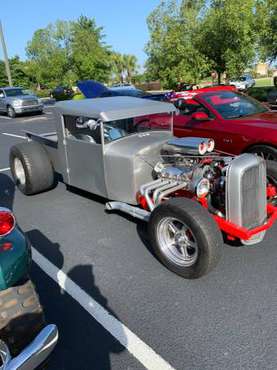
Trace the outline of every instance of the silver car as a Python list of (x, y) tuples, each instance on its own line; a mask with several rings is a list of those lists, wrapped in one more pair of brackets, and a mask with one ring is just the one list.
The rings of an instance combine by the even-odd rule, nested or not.
[(39, 113), (43, 113), (43, 105), (38, 98), (38, 97), (33, 94), (28, 93), (21, 88), (17, 87), (6, 87), (4, 88), (0, 88), (0, 113), (6, 113), (10, 118), (14, 118), (18, 114), (34, 112)]
[(232, 80), (228, 83), (230, 83), (230, 85), (234, 85), (237, 89), (241, 91), (245, 91), (254, 86), (255, 84), (255, 80), (249, 75), (244, 75), (242, 76), (236, 80)]

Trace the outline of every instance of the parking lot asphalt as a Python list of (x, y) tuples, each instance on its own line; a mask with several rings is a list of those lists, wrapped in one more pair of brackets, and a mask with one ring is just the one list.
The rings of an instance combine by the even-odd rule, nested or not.
[[(143, 354), (148, 359), (156, 353), (161, 362), (152, 362), (152, 369), (160, 370), (160, 363), (180, 369), (275, 369), (277, 361), (277, 248), (277, 224), (270, 230), (261, 244), (249, 247), (235, 247), (224, 245), (223, 256), (217, 268), (208, 275), (196, 281), (184, 280), (165, 269), (153, 256), (148, 242), (146, 225), (118, 213), (106, 213), (104, 209), (105, 200), (76, 190), (70, 190), (62, 183), (49, 192), (29, 197), (22, 195), (14, 186), (9, 173), (8, 153), (10, 146), (24, 140), (24, 129), (40, 133), (55, 130), (54, 107), (49, 107), (43, 116), (27, 116), (10, 119), (0, 116), (0, 203), (13, 209), (19, 223), (30, 239), (34, 248), (53, 265), (62, 270), (66, 277), (83, 291), (82, 297), (89, 297), (123, 324), (121, 333), (112, 334), (95, 320), (95, 316), (84, 309), (80, 298), (69, 290), (61, 288), (44, 270), (40, 264), (33, 263), (31, 275), (37, 287), (48, 321), (58, 325), (61, 338), (49, 363), (50, 370), (123, 369), (143, 369)], [(142, 343), (137, 342), (125, 331), (127, 327)], [(123, 344), (116, 341), (115, 336), (122, 339)]]

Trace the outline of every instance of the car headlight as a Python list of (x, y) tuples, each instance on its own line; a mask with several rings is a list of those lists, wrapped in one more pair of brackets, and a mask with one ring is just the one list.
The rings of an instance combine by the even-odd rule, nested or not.
[(14, 100), (13, 102), (13, 106), (17, 107), (22, 105), (22, 101), (20, 100)]
[(204, 178), (203, 177), (198, 183), (196, 187), (196, 194), (198, 198), (201, 198), (206, 197), (209, 192), (210, 188), (210, 183), (208, 179)]

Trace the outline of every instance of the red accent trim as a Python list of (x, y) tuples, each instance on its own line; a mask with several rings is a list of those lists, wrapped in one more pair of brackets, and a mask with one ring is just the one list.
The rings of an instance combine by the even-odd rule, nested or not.
[(272, 227), (272, 226), (277, 219), (277, 208), (270, 204), (268, 204), (267, 207), (267, 215), (268, 217), (266, 223), (250, 230), (244, 227), (241, 227), (230, 222), (216, 215), (213, 215), (214, 218), (221, 230), (225, 232), (229, 236), (241, 239), (246, 240), (250, 239), (253, 236)]
[(267, 187), (267, 197), (270, 198), (275, 197), (277, 194), (277, 190), (275, 186), (271, 184), (270, 183)]

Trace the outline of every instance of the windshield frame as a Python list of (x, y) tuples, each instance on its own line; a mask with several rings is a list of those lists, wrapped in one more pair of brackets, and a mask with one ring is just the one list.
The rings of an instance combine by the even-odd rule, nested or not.
[[(108, 145), (117, 141), (121, 140), (126, 139), (132, 136), (137, 135), (147, 136), (147, 134), (155, 132), (166, 132), (171, 133), (172, 136), (173, 134), (173, 126), (174, 112), (169, 112), (171, 113), (164, 113), (147, 115), (139, 116), (131, 118), (125, 120), (121, 120), (102, 122), (101, 128), (102, 134), (101, 133), (102, 139), (103, 146), (104, 145)], [(129, 120), (129, 119), (138, 120), (140, 121), (138, 122), (143, 122), (148, 119), (150, 119), (146, 117), (156, 116), (154, 115), (162, 116), (162, 115), (166, 116), (167, 119), (169, 119), (168, 126), (165, 128), (161, 128), (157, 127), (156, 129), (151, 128), (149, 129), (145, 128), (144, 130), (126, 132), (127, 134), (123, 136), (118, 137), (110, 141), (105, 140), (105, 136), (104, 132), (105, 126), (112, 126), (116, 129), (120, 129), (125, 130), (119, 126), (121, 125), (117, 123)], [(135, 128), (136, 124), (137, 123), (133, 122), (134, 127), (132, 128)], [(158, 117), (159, 121), (162, 118)], [(155, 125), (155, 121), (151, 121), (154, 123)], [(128, 124), (128, 122), (125, 123)]]
[[(247, 95), (240, 92), (235, 91), (223, 90), (224, 91), (209, 92), (202, 94), (201, 93), (201, 98), (204, 102), (207, 105), (212, 108), (212, 110), (216, 112), (221, 118), (228, 121), (229, 120), (239, 119), (257, 114), (268, 112), (269, 110), (257, 100)], [(211, 102), (208, 98), (215, 95), (222, 94), (227, 94), (225, 93), (236, 95), (241, 99), (241, 98), (255, 106), (261, 109), (258, 109), (254, 112), (250, 112), (248, 113), (229, 116), (222, 114), (222, 113), (218, 108), (219, 104), (216, 105)]]

